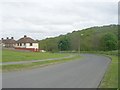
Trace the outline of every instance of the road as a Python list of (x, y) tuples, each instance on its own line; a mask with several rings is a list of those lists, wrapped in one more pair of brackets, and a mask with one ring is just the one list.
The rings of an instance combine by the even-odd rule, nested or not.
[(79, 60), (75, 60), (63, 63), (52, 65), (47, 66), (42, 68), (40, 68), (24, 71), (15, 72), (3, 73), (2, 76), (2, 84), (3, 88), (97, 88), (104, 75), (105, 71), (106, 71), (109, 64), (111, 60), (107, 57), (102, 56), (98, 55), (88, 54), (81, 54), (82, 58)]

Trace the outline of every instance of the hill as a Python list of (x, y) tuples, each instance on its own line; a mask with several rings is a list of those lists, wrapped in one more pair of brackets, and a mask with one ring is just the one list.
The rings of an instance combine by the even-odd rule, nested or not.
[[(109, 25), (107, 26), (93, 27), (81, 30), (75, 31), (74, 31), (71, 33), (69, 33), (65, 35), (61, 35), (57, 37), (51, 38), (47, 38), (43, 40), (39, 41), (41, 43), (39, 44), (41, 49), (43, 49), (47, 51), (51, 51), (53, 52), (61, 50), (59, 47), (60, 43), (61, 40), (61, 42), (65, 39), (68, 41), (66, 42), (70, 44), (66, 44), (66, 46), (68, 45), (67, 49), (64, 50), (71, 51), (78, 51), (79, 49), (85, 51), (89, 51), (93, 50), (91, 51), (103, 50), (107, 50), (107, 46), (104, 45), (105, 43), (103, 39), (107, 34), (112, 35), (112, 39), (113, 37), (112, 41), (114, 39), (117, 41), (113, 44), (116, 44), (115, 46), (117, 47), (112, 49), (115, 50), (117, 49), (118, 41), (118, 37), (117, 39), (118, 33), (118, 25)], [(110, 41), (109, 43), (111, 44)], [(111, 42), (113, 43), (113, 41)], [(64, 44), (63, 42), (62, 44)]]

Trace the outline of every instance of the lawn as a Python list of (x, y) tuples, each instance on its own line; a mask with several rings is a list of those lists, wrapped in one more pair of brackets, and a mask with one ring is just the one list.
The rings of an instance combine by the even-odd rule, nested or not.
[(111, 64), (110, 64), (106, 73), (100, 85), (100, 88), (118, 88), (118, 56), (114, 56), (110, 55), (112, 56), (108, 56), (112, 58)]
[(20, 61), (35, 60), (39, 60), (53, 58), (61, 58), (61, 60), (52, 60), (48, 61), (36, 62), (24, 64), (7, 65), (2, 65), (2, 70), (3, 72), (14, 71), (18, 71), (28, 69), (39, 67), (48, 65), (58, 63), (64, 62), (72, 60), (75, 60), (81, 57), (77, 54), (75, 56), (68, 58), (64, 58), (64, 59), (60, 57), (64, 57), (69, 56), (74, 54), (62, 53), (52, 53), (46, 52), (48, 53), (34, 52), (23, 52), (11, 50), (6, 50), (6, 49), (2, 51), (2, 62), (12, 62), (16, 61), (14, 62)]
[(39, 62), (30, 63), (26, 64), (22, 64), (10, 65), (3, 65), (2, 68), (2, 72), (7, 72), (14, 71), (18, 71), (31, 69), (39, 67), (41, 67), (53, 64), (67, 62), (67, 61), (76, 60), (80, 58), (80, 56), (79, 55), (75, 55), (74, 57), (62, 59), (60, 60), (54, 60)]
[(66, 54), (64, 53), (65, 54), (60, 53), (62, 54), (58, 53), (52, 53), (46, 52), (48, 53), (34, 52), (24, 52), (9, 50), (2, 50), (2, 62), (15, 62), (19, 61), (32, 60), (38, 60), (52, 58), (58, 58), (68, 56), (72, 54)]

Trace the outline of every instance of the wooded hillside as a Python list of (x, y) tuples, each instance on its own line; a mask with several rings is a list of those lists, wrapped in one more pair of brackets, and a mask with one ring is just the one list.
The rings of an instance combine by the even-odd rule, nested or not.
[(48, 38), (40, 41), (40, 49), (43, 49), (47, 51), (53, 51), (51, 52), (61, 51), (59, 50), (64, 51), (76, 51), (80, 50), (87, 51), (91, 51), (92, 49), (92, 51), (96, 50), (94, 51), (101, 50), (116, 50), (118, 46), (118, 26), (116, 25), (109, 25), (107, 26), (93, 27), (81, 30), (75, 31), (74, 31), (71, 33), (69, 33), (65, 35), (61, 35), (57, 37), (52, 38)]

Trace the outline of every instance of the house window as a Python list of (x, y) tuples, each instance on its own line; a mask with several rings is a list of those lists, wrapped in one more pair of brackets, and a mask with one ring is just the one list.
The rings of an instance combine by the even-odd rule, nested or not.
[(19, 42), (17, 45), (19, 46)]
[(22, 46), (22, 43), (20, 43), (20, 46)]
[(30, 43), (30, 46), (32, 46), (32, 43)]
[(24, 47), (26, 44), (27, 43), (24, 43)]

